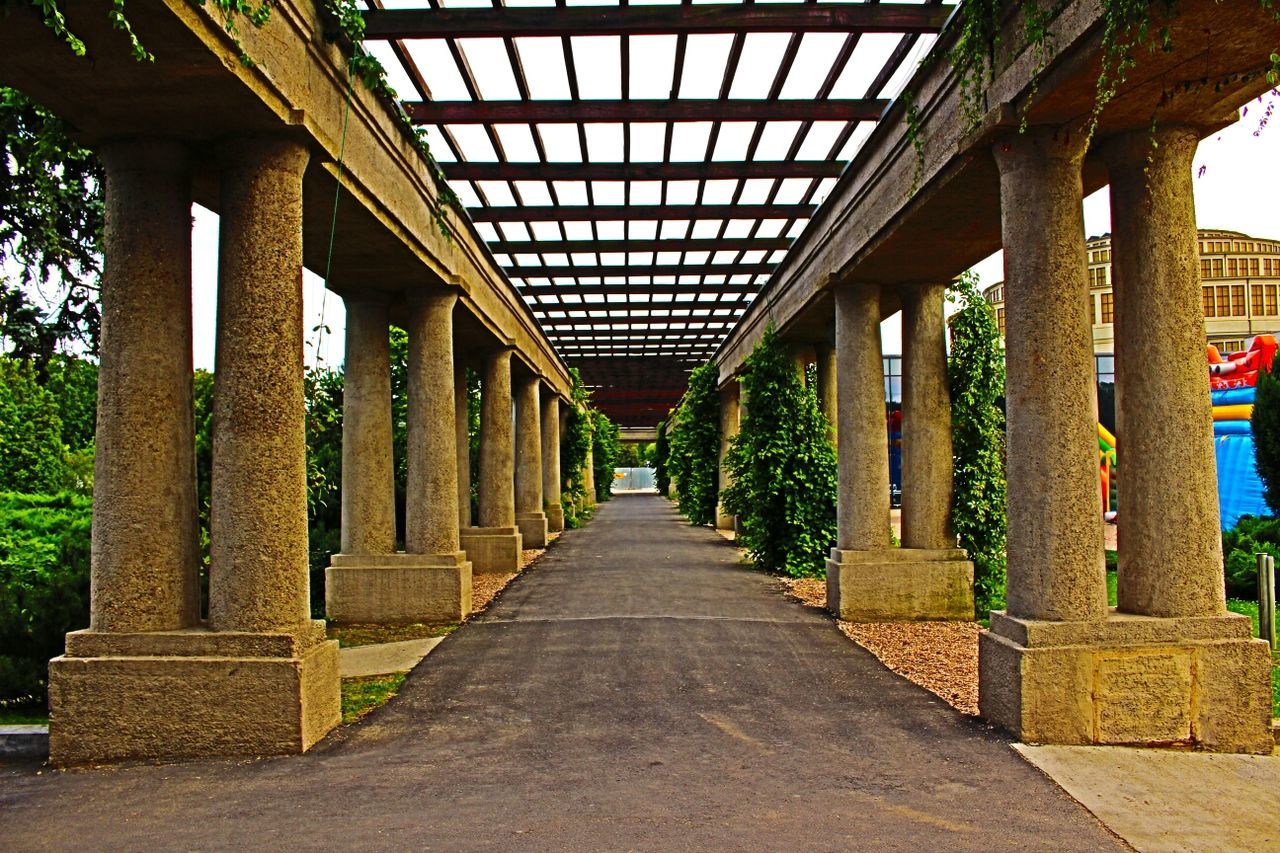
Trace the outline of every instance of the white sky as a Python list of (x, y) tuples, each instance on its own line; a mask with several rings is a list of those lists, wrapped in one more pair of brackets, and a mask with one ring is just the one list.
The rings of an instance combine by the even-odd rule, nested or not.
[[(1195, 166), (1206, 170), (1196, 181), (1197, 216), (1202, 227), (1228, 228), (1259, 236), (1280, 237), (1280, 128), (1270, 128), (1254, 139), (1258, 110), (1250, 117), (1202, 144)], [(618, 36), (570, 38), (580, 96), (587, 98), (620, 98), (624, 71), (631, 99), (717, 97), (732, 36), (692, 35), (680, 80), (673, 79), (674, 36), (631, 37), (629, 68), (621, 68)], [(538, 161), (535, 134), (550, 162), (622, 161), (627, 141), (632, 161), (661, 161), (664, 124), (588, 124), (585, 152), (572, 125), (504, 125), (495, 129), (508, 161)], [(197, 207), (193, 251), (196, 366), (212, 369), (217, 259), (217, 216)], [(304, 274), (308, 361), (337, 366), (342, 362), (344, 312), (340, 297), (326, 294), (318, 275)], [(550, 205), (553, 190), (563, 206), (588, 203), (585, 181), (533, 182), (455, 182), (454, 187), (468, 205), (510, 206), (517, 191), (526, 204)], [(725, 123), (712, 151), (708, 151), (709, 122), (682, 122), (673, 127), (672, 161), (741, 160), (756, 123)], [(569, 77), (558, 39), (515, 38), (533, 100), (570, 98)], [(768, 94), (787, 41), (786, 34), (748, 34), (729, 97), (756, 98)], [(469, 39), (459, 41), (482, 99), (515, 100), (520, 96), (501, 39)], [(840, 33), (808, 33), (780, 93), (783, 99), (813, 98), (845, 37)], [(835, 181), (804, 181), (713, 181), (704, 186), (703, 203), (728, 203), (737, 191), (743, 203), (762, 202), (773, 188), (778, 203), (800, 203), (811, 189), (820, 202)], [(407, 42), (435, 100), (471, 100), (447, 45), (439, 39)], [(836, 98), (862, 98), (900, 36), (865, 34), (831, 94)], [(720, 221), (650, 222), (599, 222), (595, 232), (601, 239), (711, 237), (720, 233)], [(800, 143), (800, 159), (851, 158), (873, 126), (864, 121), (838, 152), (832, 150), (843, 122), (817, 122)], [(545, 256), (532, 253), (498, 257), (498, 263), (576, 265), (679, 262), (676, 253)], [(593, 182), (590, 189), (596, 204), (658, 204), (662, 188), (659, 182), (631, 182), (629, 200), (621, 182)], [(550, 223), (481, 223), (477, 229), (486, 240), (561, 239), (560, 228)], [(499, 158), (482, 126), (453, 124), (448, 130), (465, 160), (492, 161)], [(754, 159), (783, 159), (796, 138), (797, 122), (767, 122)], [(1085, 200), (1085, 229), (1090, 236), (1110, 230), (1106, 191)], [(389, 70), (390, 81), (404, 97), (416, 97), (409, 79), (382, 42), (370, 45)], [(933, 40), (926, 36), (880, 95), (889, 98), (898, 93)], [(697, 182), (667, 182), (666, 201), (674, 205), (696, 201)], [(1003, 278), (999, 253), (976, 267), (984, 285)], [(445, 163), (455, 159), (439, 126), (428, 129), (436, 157)], [(901, 351), (899, 322), (895, 317), (884, 325), (884, 352)], [(569, 222), (564, 229), (568, 240), (593, 237), (589, 224)], [(731, 221), (725, 236), (748, 236), (754, 221)], [(755, 234), (772, 237), (784, 223), (764, 222)], [(488, 6), (490, 0), (447, 0), (447, 6)], [(551, 5), (555, 0), (509, 0), (508, 5)], [(734, 253), (717, 253), (714, 263), (732, 262)], [(386, 5), (420, 5), (420, 0), (395, 0)], [(605, 279), (627, 283), (625, 275)], [(686, 255), (685, 263), (706, 261)], [(537, 305), (538, 312), (559, 306)]]

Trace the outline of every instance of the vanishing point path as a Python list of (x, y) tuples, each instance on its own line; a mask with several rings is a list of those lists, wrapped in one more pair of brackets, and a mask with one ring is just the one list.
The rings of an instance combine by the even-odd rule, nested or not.
[(1121, 846), (1087, 812), (1011, 751), (1005, 740), (889, 671), (839, 633), (831, 621), (776, 594), (771, 579), (738, 565), (736, 551), (710, 530), (690, 528), (657, 496), (619, 496), (584, 530), (570, 531), (527, 575), (517, 579), (490, 610), (446, 639), (408, 679), (397, 699), (363, 723), (340, 731), (302, 757), (56, 772), (23, 766), (0, 771), (0, 845), (9, 850), (52, 848), (427, 849), (983, 849), (1098, 850)]

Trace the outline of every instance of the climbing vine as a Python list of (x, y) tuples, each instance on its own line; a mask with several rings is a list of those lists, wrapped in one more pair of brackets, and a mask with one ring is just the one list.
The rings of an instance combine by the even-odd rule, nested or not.
[(584, 498), (586, 489), (584, 470), (592, 444), (591, 418), (586, 408), (589, 395), (583, 384), (579, 371), (575, 368), (568, 368), (572, 382), (571, 391), (571, 401), (565, 416), (565, 425), (561, 435), (561, 475), (563, 480), (561, 501), (567, 524), (576, 527), (577, 517), (576, 508), (579, 499)]
[(679, 508), (693, 525), (707, 525), (714, 522), (717, 513), (720, 431), (719, 424), (718, 368), (712, 361), (698, 367), (691, 373), (688, 386), (670, 429), (668, 472), (674, 480)]
[(745, 363), (741, 386), (750, 404), (725, 461), (734, 481), (722, 494), (726, 512), (738, 516), (742, 530), (740, 539), (758, 568), (795, 577), (824, 576), (826, 557), (836, 540), (838, 473), (835, 451), (828, 437), (828, 421), (820, 409), (814, 390), (801, 384), (792, 357), (771, 324)]
[(968, 553), (975, 569), (975, 609), (979, 618), (1004, 605), (1006, 566), (1006, 496), (1004, 416), (998, 404), (1004, 393), (1005, 371), (999, 331), (992, 307), (979, 295), (976, 275), (968, 271), (953, 284), (948, 298), (960, 304), (960, 310), (950, 318), (951, 346), (948, 371), (952, 410), (953, 470), (953, 527), (961, 545)]
[(621, 452), (620, 427), (602, 412), (593, 409), (591, 412), (593, 431), (592, 455), (593, 473), (596, 501), (601, 502), (610, 500), (615, 467)]
[(664, 419), (657, 424), (657, 437), (654, 454), (655, 484), (660, 495), (668, 497), (670, 488), (669, 457), (669, 441), (667, 433), (667, 420)]

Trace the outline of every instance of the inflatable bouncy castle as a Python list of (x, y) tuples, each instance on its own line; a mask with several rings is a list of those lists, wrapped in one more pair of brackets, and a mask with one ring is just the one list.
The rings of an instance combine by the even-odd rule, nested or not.
[(1254, 442), (1250, 423), (1259, 371), (1270, 369), (1277, 350), (1277, 339), (1271, 335), (1260, 335), (1251, 339), (1243, 352), (1222, 355), (1212, 344), (1207, 347), (1212, 402), (1221, 522), (1223, 529), (1232, 528), (1241, 515), (1268, 515), (1268, 510), (1263, 499), (1263, 487), (1256, 470)]

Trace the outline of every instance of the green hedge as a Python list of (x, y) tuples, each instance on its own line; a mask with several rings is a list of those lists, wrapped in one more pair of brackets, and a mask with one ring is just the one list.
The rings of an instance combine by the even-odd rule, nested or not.
[(0, 701), (12, 701), (30, 697), (43, 704), (47, 691), (47, 661), (63, 652), (65, 632), (88, 627), (91, 524), (91, 499), (68, 493), (53, 495), (32, 495), (0, 492)]

